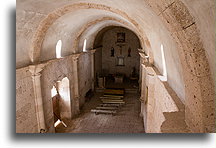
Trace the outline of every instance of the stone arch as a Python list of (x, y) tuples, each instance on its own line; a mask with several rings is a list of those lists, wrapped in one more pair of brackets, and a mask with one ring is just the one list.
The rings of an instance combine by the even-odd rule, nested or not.
[(145, 33), (140, 29), (140, 27), (136, 21), (131, 18), (124, 12), (123, 11), (100, 4), (88, 3), (79, 3), (75, 4), (67, 5), (63, 7), (62, 7), (51, 13), (44, 19), (42, 20), (33, 37), (32, 43), (30, 49), (30, 53), (31, 62), (34, 63), (39, 63), (40, 61), (40, 56), (41, 46), (46, 33), (48, 29), (53, 23), (56, 20), (60, 17), (74, 10), (79, 9), (95, 9), (108, 11), (119, 15), (125, 18), (135, 26), (140, 33), (141, 34), (145, 37), (146, 37)]
[[(182, 1), (178, 0), (171, 1), (167, 3), (162, 6), (163, 0), (156, 1), (150, 1), (148, 0), (147, 3), (155, 12), (160, 18), (170, 32), (173, 39), (177, 44), (178, 52), (183, 71), (183, 77), (185, 84), (185, 113), (186, 121), (188, 125), (192, 132), (215, 132), (215, 96), (214, 83), (211, 75), (209, 62), (208, 62), (203, 44), (200, 38), (200, 34), (194, 18), (190, 13), (187, 7)], [(191, 105), (194, 108), (190, 108)]]
[[(187, 7), (180, 0), (176, 0), (171, 2), (162, 12), (158, 14), (161, 19), (170, 32), (174, 40), (177, 44), (179, 49), (179, 55), (181, 64), (184, 71), (183, 76), (185, 84), (186, 96), (186, 120), (190, 128), (195, 132), (205, 132), (212, 131), (212, 126), (215, 126), (213, 122), (215, 122), (214, 118), (215, 118), (214, 112), (206, 110), (209, 108), (214, 109), (214, 99), (215, 95), (214, 86), (211, 76), (210, 69), (208, 61), (206, 57), (205, 50), (199, 36), (199, 32), (193, 17), (189, 12)], [(31, 55), (32, 63), (39, 62), (39, 58), (40, 50), (44, 35), (49, 27), (56, 19), (65, 14), (75, 9), (97, 9), (109, 11), (120, 15), (127, 19), (143, 33), (140, 34), (144, 34), (137, 23), (132, 19), (129, 18), (127, 14), (116, 9), (102, 5), (96, 4), (83, 3), (79, 3), (63, 7), (56, 11), (48, 15), (42, 22), (35, 34), (33, 39), (33, 43), (31, 49)], [(158, 2), (147, 2), (152, 8), (153, 10), (158, 11), (159, 8), (155, 3), (159, 5), (162, 1)], [(195, 106), (193, 111), (188, 107), (191, 105)], [(211, 106), (207, 105), (209, 101), (213, 102)], [(201, 111), (196, 111), (200, 108), (202, 108)], [(202, 121), (202, 123), (198, 122)]]
[[(110, 17), (104, 17), (100, 19), (99, 19), (89, 22), (84, 26), (82, 28), (77, 34), (76, 36), (77, 36), (74, 43), (74, 48), (77, 48), (78, 46), (78, 44), (79, 40), (84, 32), (90, 27), (100, 22), (110, 20), (118, 22), (125, 25), (126, 26), (128, 26), (128, 30), (130, 28), (128, 23), (125, 22), (119, 19), (114, 18)], [(143, 49), (144, 47), (144, 40), (140, 33), (136, 32), (134, 32), (139, 38), (141, 42)]]
[[(130, 30), (134, 33), (135, 33), (138, 38), (140, 42), (141, 48), (149, 57), (149, 61), (152, 65), (154, 61), (154, 60), (152, 51), (150, 42), (149, 42), (148, 38), (142, 36), (142, 32), (138, 32), (140, 31), (136, 29), (138, 28), (131, 28), (130, 24), (126, 22), (119, 19), (118, 19), (111, 17), (105, 17), (89, 22), (84, 26), (80, 30), (76, 35), (77, 36), (74, 40), (74, 44), (73, 49), (78, 49), (78, 45), (81, 37), (84, 32), (90, 27), (97, 24), (97, 23), (101, 23), (99, 22), (110, 20), (118, 22), (126, 26), (126, 28)], [(96, 32), (98, 33), (96, 33), (94, 41), (95, 41), (97, 34), (102, 30), (107, 27), (110, 27), (108, 26), (102, 26), (104, 27)], [(92, 47), (94, 46), (93, 44)], [(132, 30), (133, 29), (135, 30)], [(93, 43), (94, 45), (94, 42)]]
[(102, 28), (103, 29), (98, 30), (95, 37), (94, 38), (93, 47), (97, 47), (97, 45), (95, 45), (103, 39), (101, 38), (104, 34), (105, 32), (106, 34), (106, 31), (110, 30), (116, 27), (121, 27), (126, 29), (130, 31), (136, 35), (139, 40), (140, 47), (144, 48), (143, 44), (142, 44), (144, 41), (144, 39), (138, 34), (129, 28), (127, 28), (120, 26), (106, 26)]

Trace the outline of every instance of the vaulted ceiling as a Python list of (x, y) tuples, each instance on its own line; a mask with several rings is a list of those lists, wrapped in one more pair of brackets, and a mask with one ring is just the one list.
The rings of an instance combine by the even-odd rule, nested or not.
[[(205, 71), (203, 74), (211, 73), (214, 80), (215, 68), (215, 35), (214, 31), (215, 21), (215, 4), (214, 0), (137, 0), (78, 0), (25, 0), (17, 0), (17, 6), (16, 25), (17, 29), (16, 40), (17, 44), (16, 55), (16, 64), (17, 68), (27, 66), (31, 64), (55, 58), (55, 47), (58, 40), (62, 40), (62, 56), (66, 56), (77, 52), (81, 52), (82, 48), (83, 40), (87, 38), (87, 49), (93, 48), (95, 38), (102, 29), (109, 26), (121, 26), (129, 29), (135, 33), (140, 39), (142, 48), (147, 54), (151, 54), (154, 61), (154, 65), (158, 68), (161, 73), (163, 72), (162, 60), (160, 48), (162, 44), (164, 48), (168, 77), (168, 82), (182, 100), (184, 97), (184, 79), (183, 77), (188, 61), (195, 60), (188, 57), (188, 53), (194, 53), (197, 49), (197, 54), (205, 54), (200, 58), (205, 60), (200, 63), (208, 62), (210, 68), (209, 72)], [(193, 70), (197, 76), (196, 66), (188, 67)]]

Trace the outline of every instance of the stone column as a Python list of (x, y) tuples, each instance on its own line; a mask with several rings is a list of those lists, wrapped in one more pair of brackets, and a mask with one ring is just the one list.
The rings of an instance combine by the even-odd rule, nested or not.
[(145, 79), (146, 81), (145, 76), (146, 76), (145, 73), (145, 68), (148, 64), (148, 58), (142, 50), (139, 50), (140, 60), (141, 69), (140, 69), (142, 76), (140, 77), (141, 81), (140, 79), (141, 84), (140, 87), (141, 87), (140, 89), (141, 95), (140, 99), (141, 103), (141, 109), (140, 114), (141, 118), (143, 115), (144, 110), (145, 112), (145, 94), (146, 96), (145, 91), (146, 87), (145, 82), (146, 84)]
[(32, 75), (31, 77), (32, 77), (34, 92), (34, 97), (36, 108), (36, 113), (38, 125), (38, 131), (39, 133), (43, 133), (46, 132), (46, 128), (44, 114), (43, 104), (43, 100), (41, 90), (41, 79), (40, 81), (41, 74), (40, 72), (42, 71), (45, 65), (46, 64), (40, 64), (38, 65), (33, 65), (29, 66), (29, 71), (30, 71)]
[(142, 118), (143, 114), (143, 113), (145, 109), (144, 110), (145, 102), (145, 94), (146, 96), (145, 91), (146, 87), (145, 82), (146, 84), (145, 79), (146, 81), (145, 76), (145, 65), (143, 64), (141, 64), (142, 75), (141, 80), (141, 95), (140, 99), (141, 103), (141, 110), (140, 115)]
[(80, 54), (81, 53), (72, 55), (73, 61), (73, 71), (74, 87), (74, 96), (73, 94), (74, 98), (73, 97), (74, 101), (74, 105), (75, 109), (74, 111), (76, 111), (73, 113), (78, 114), (80, 112), (79, 105), (80, 96), (79, 91), (79, 84), (78, 69), (78, 61)]
[(91, 74), (92, 86), (91, 87), (93, 92), (94, 90), (95, 79), (94, 76), (94, 54), (96, 51), (96, 49), (92, 50), (90, 50), (91, 56)]

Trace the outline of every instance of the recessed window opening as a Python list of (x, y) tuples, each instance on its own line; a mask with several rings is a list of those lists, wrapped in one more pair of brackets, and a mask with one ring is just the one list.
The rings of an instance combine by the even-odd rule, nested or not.
[(88, 51), (86, 49), (86, 44), (87, 40), (85, 38), (83, 46), (83, 52), (84, 52)]
[(167, 72), (166, 65), (164, 52), (164, 48), (162, 44), (161, 45), (161, 51), (162, 61), (163, 71), (163, 75), (158, 77), (161, 79), (159, 80), (163, 81), (167, 81)]
[(56, 89), (54, 85), (51, 90), (51, 97), (53, 97), (57, 95), (58, 94)]
[(56, 45), (56, 58), (61, 58), (61, 52), (62, 46), (62, 42), (63, 41), (59, 40)]

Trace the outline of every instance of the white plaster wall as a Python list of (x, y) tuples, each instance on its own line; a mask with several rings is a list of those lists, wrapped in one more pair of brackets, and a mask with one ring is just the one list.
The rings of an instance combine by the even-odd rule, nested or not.
[[(99, 22), (96, 24), (92, 25), (85, 29), (85, 30), (81, 35), (78, 46), (78, 49), (82, 49), (84, 40), (86, 39), (87, 41), (87, 49), (92, 48), (96, 37), (100, 31), (101, 31), (105, 28), (112, 26), (116, 26), (117, 28), (117, 26), (126, 28), (130, 30), (130, 29), (134, 29), (133, 28), (130, 23), (126, 20), (122, 18), (120, 19), (123, 23), (124, 21), (124, 24), (117, 22), (113, 20), (106, 20)], [(131, 31), (136, 32), (136, 30), (133, 30)]]
[(152, 32), (149, 34), (148, 35), (150, 42), (152, 46), (153, 55), (154, 59), (154, 64), (157, 68), (162, 76), (163, 72), (162, 57), (161, 50), (161, 45), (163, 45), (165, 57), (165, 62), (167, 71), (167, 75), (168, 79), (167, 80), (169, 84), (177, 94), (182, 101), (183, 102), (185, 102), (185, 95), (184, 84), (183, 80), (182, 69), (178, 53), (175, 42), (173, 40), (170, 34), (165, 28), (164, 26), (160, 26), (159, 24), (153, 24), (154, 32)]
[[(62, 56), (66, 56), (70, 54), (82, 51), (83, 43), (84, 38), (79, 42), (81, 43), (79, 47), (79, 48), (74, 45), (75, 44), (75, 40), (77, 37), (78, 33), (83, 27), (87, 22), (91, 22), (93, 20), (100, 18), (105, 15), (106, 17), (111, 16), (113, 16), (109, 13), (105, 12), (101, 10), (87, 10), (83, 9), (85, 10), (77, 10), (67, 14), (56, 20), (48, 30), (42, 45), (41, 57), (41, 61), (43, 61), (55, 58), (55, 51), (56, 45), (58, 40), (62, 40)], [(92, 46), (89, 41), (89, 36), (88, 34), (87, 43), (87, 49), (91, 47), (93, 47)], [(79, 18), (79, 21), (77, 21), (77, 18)]]
[[(174, 43), (170, 43), (172, 39), (169, 37), (169, 33), (162, 23), (157, 15), (146, 5), (145, 1), (138, 0), (134, 1), (129, 0), (109, 1), (85, 0), (81, 2), (91, 2), (95, 3), (102, 4), (118, 9), (126, 13), (129, 17), (134, 19), (138, 24), (139, 29), (146, 34), (152, 46), (151, 50), (153, 51), (154, 55), (155, 63), (158, 69), (162, 72), (161, 57), (161, 53), (157, 51), (160, 50), (160, 44), (164, 44), (165, 48), (165, 57), (168, 62), (167, 64), (168, 78), (168, 82), (178, 94), (178, 96), (184, 101), (184, 86), (181, 75), (181, 66), (178, 58), (176, 49)], [(92, 21), (100, 17), (111, 16), (117, 18), (123, 19), (123, 17), (119, 15), (105, 11), (93, 9), (89, 10), (84, 10), (77, 11), (72, 14), (67, 14), (58, 20), (54, 24), (50, 29), (44, 41), (43, 46), (41, 58), (44, 60), (46, 59), (50, 59), (55, 57), (55, 46), (59, 38), (63, 38), (63, 49), (62, 51), (64, 56), (73, 52), (74, 52), (73, 46), (73, 42), (74, 36), (79, 30), (80, 26), (87, 24), (88, 21)], [(18, 7), (18, 11), (28, 10), (35, 12), (39, 12), (43, 14), (47, 14), (51, 12), (62, 5), (67, 3), (68, 5), (79, 1), (77, 0), (69, 1), (56, 1), (52, 4), (48, 2), (39, 1), (31, 3), (31, 6), (29, 2), (22, 2), (20, 6)], [(30, 45), (26, 45), (22, 48), (18, 48), (21, 46), (21, 42), (18, 42), (17, 52), (23, 53), (27, 53)], [(30, 61), (22, 61), (29, 58), (23, 55), (25, 54), (17, 55), (17, 60), (27, 64)], [(18, 23), (17, 26), (24, 30), (22, 23)], [(43, 18), (35, 18), (34, 21), (39, 22)], [(87, 43), (87, 50), (92, 46)], [(17, 19), (24, 17), (21, 14)], [(29, 21), (30, 17), (24, 21), (25, 22)], [(37, 25), (31, 28), (36, 29)], [(17, 63), (17, 66), (23, 66), (18, 63)], [(71, 15), (71, 19), (65, 16), (69, 16)], [(133, 26), (132, 30), (137, 27)], [(60, 29), (64, 26), (64, 30)], [(17, 35), (17, 39), (19, 39), (19, 35)], [(82, 40), (80, 41), (81, 45), (82, 45)], [(74, 50), (80, 50), (79, 48)], [(32, 6), (34, 4), (34, 9)], [(30, 44), (32, 42), (27, 42)], [(144, 36), (144, 34), (141, 35)]]

